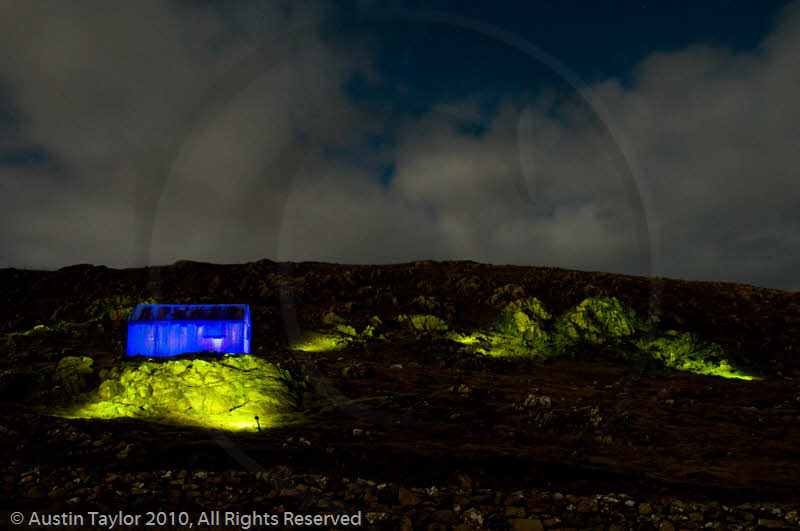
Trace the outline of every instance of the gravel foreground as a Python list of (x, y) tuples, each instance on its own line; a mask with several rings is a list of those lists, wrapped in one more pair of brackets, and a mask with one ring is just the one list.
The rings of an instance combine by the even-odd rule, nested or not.
[[(135, 472), (110, 472), (98, 467), (68, 466), (35, 466), (13, 459), (2, 473), (2, 504), (29, 515), (34, 511), (40, 514), (79, 514), (87, 512), (141, 514), (148, 512), (186, 512), (191, 520), (197, 521), (201, 513), (217, 511), (222, 514), (219, 528), (258, 528), (252, 515), (275, 515), (278, 524), (263, 527), (283, 527), (285, 514), (322, 515), (361, 514), (362, 529), (440, 530), (501, 529), (532, 531), (546, 529), (585, 529), (608, 530), (641, 529), (720, 529), (743, 530), (798, 528), (800, 505), (749, 502), (727, 505), (711, 500), (659, 496), (641, 497), (619, 492), (604, 492), (587, 495), (538, 489), (481, 488), (480, 481), (460, 473), (457, 484), (433, 484), (426, 487), (410, 487), (394, 482), (384, 482), (358, 477), (301, 473), (282, 465), (250, 471), (238, 469), (206, 470), (201, 467), (148, 469)], [(62, 422), (55, 422), (51, 430), (62, 430), (73, 452), (105, 445), (104, 439), (92, 440), (92, 436)], [(134, 444), (120, 443), (114, 448), (122, 459), (139, 452)], [(239, 525), (224, 525), (227, 517)]]

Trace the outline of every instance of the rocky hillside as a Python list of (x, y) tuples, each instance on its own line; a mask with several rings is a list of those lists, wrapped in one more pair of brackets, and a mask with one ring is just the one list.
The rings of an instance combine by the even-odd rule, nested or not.
[[(462, 262), (364, 266), (260, 261), (237, 266), (181, 262), (162, 268), (119, 270), (79, 265), (57, 271), (0, 270), (0, 377), (4, 510), (139, 509), (243, 511), (257, 509), (327, 512), (362, 511), (367, 526), (407, 529), (721, 528), (742, 529), (796, 526), (799, 483), (796, 443), (800, 438), (800, 369), (795, 338), (800, 337), (800, 294), (744, 286)], [(253, 355), (236, 357), (205, 352), (152, 360), (125, 355), (126, 320), (135, 303), (246, 303), (251, 306)]]

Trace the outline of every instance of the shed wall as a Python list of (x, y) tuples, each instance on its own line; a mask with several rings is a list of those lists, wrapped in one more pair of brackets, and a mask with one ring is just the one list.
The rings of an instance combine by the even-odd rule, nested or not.
[(250, 326), (244, 321), (168, 321), (162, 322), (144, 321), (142, 322), (129, 322), (128, 329), (127, 354), (132, 355), (139, 354), (152, 357), (171, 356), (189, 352), (212, 351), (223, 353), (237, 353), (250, 354)]

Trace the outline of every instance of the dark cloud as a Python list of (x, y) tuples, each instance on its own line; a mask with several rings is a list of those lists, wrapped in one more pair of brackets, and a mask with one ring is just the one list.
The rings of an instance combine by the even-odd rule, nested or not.
[(800, 15), (796, 4), (784, 10), (773, 33), (753, 52), (736, 54), (702, 45), (671, 53), (654, 54), (641, 64), (632, 87), (625, 90), (612, 80), (596, 88), (634, 148), (640, 164), (657, 257), (655, 264), (658, 273), (680, 277), (750, 282), (797, 290), (800, 286), (796, 265), (800, 256), (797, 227), (800, 220), (800, 156), (796, 148), (800, 143), (800, 103), (795, 95), (800, 87), (800, 71), (795, 60), (800, 49)]
[[(312, 4), (248, 3), (221, 14), (213, 5), (152, 2), (113, 6), (99, 1), (68, 5), (59, 2), (4, 4), (0, 24), (0, 81), (18, 133), (1, 147), (8, 153), (19, 153), (38, 145), (61, 169), (57, 172), (35, 165), (3, 165), (3, 263), (53, 268), (78, 261), (135, 266), (173, 254), (214, 258), (214, 233), (235, 222), (221, 218), (222, 205), (279, 144), (284, 144), (316, 109), (336, 108), (343, 103), (337, 87), (349, 72), (355, 56), (335, 56), (318, 42), (316, 31), (323, 13)], [(150, 243), (156, 219), (165, 220), (171, 230), (184, 229), (168, 251)], [(179, 183), (182, 202), (162, 208), (164, 194)], [(200, 238), (211, 246), (189, 246)], [(262, 255), (274, 253), (274, 247), (259, 250)], [(194, 155), (186, 162), (184, 152), (193, 150)], [(180, 180), (190, 171), (189, 183)], [(250, 86), (264, 89), (255, 94)], [(260, 185), (269, 190), (269, 180)]]
[[(376, 87), (385, 82), (367, 44), (380, 36), (320, 38), (329, 10), (318, 4), (243, 4), (224, 10), (196, 4), (139, 3), (123, 4), (6, 3), (0, 21), (0, 81), (5, 109), (14, 109), (15, 132), (0, 144), (3, 265), (57, 267), (82, 261), (127, 267), (186, 259), (233, 262), (263, 258), (383, 263), (427, 258), (546, 265), (713, 280), (741, 281), (788, 289), (800, 289), (796, 272), (800, 258), (799, 92), (800, 12), (796, 3), (785, 9), (760, 47), (743, 53), (703, 44), (646, 56), (625, 84), (612, 78), (558, 99), (534, 86), (524, 94), (490, 94), (491, 112), (484, 103), (493, 87), (474, 87), (475, 97), (437, 103), (422, 114), (404, 113), (392, 101), (360, 103), (345, 90), (354, 78)], [(380, 180), (388, 167), (394, 168), (389, 179)]]

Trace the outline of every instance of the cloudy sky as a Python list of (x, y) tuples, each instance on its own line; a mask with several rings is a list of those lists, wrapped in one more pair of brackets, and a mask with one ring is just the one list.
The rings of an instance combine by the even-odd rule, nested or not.
[(505, 2), (482, 2), (465, 10), (461, 2), (145, 2), (0, 2), (0, 266), (51, 269), (82, 262), (125, 268), (170, 263), (183, 259), (230, 263), (261, 259), (386, 263), (425, 259), (461, 259), (748, 283), (793, 291), (800, 287), (800, 2), (703, 2), (701, 7), (664, 8), (640, 2), (600, 8), (593, 2), (520, 7)]

